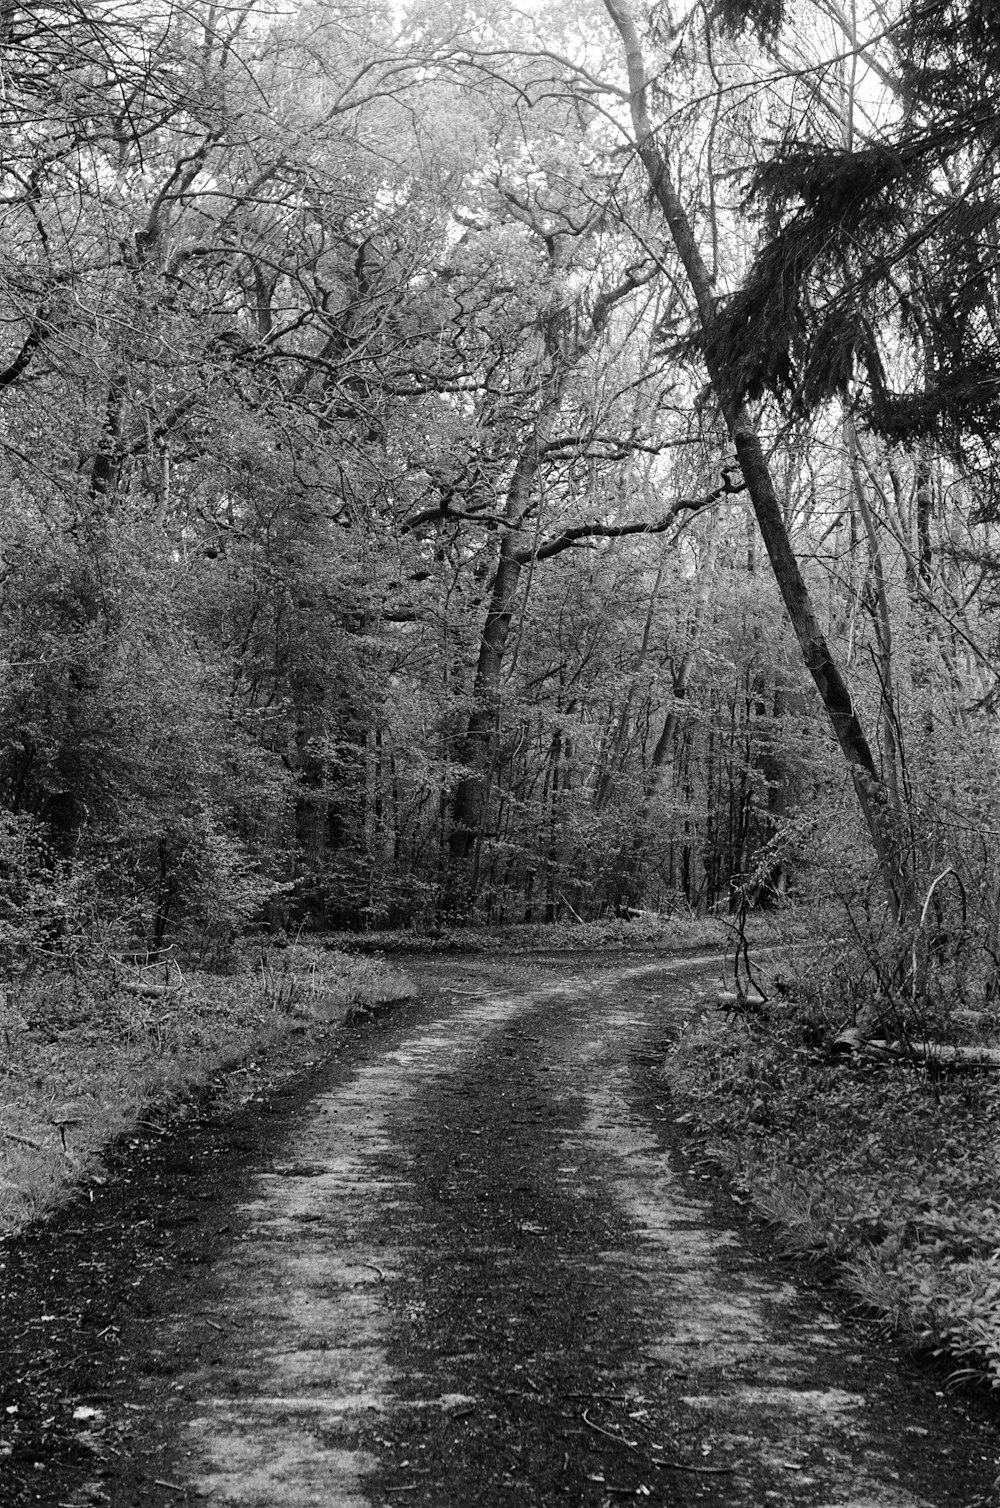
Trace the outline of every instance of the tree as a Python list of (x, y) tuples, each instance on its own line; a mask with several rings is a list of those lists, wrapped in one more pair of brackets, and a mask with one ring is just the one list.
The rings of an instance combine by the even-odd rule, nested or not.
[[(214, 885), (241, 915), (274, 883), (299, 915), (355, 924), (477, 907), (493, 916), (591, 914), (679, 893), (702, 905), (764, 882), (829, 779), (823, 759), (792, 747), (807, 727), (777, 602), (787, 613), (857, 791), (898, 915), (906, 917), (946, 834), (932, 814), (954, 799), (957, 760), (946, 719), (985, 737), (975, 698), (993, 695), (983, 623), (991, 569), (971, 513), (989, 511), (973, 468), (989, 440), (987, 387), (959, 381), (959, 363), (991, 340), (988, 267), (993, 148), (974, 158), (974, 8), (931, 7), (875, 41), (853, 30), (835, 67), (809, 72), (810, 33), (779, 28), (777, 7), (734, 4), (673, 29), (658, 12), (645, 39), (618, 0), (606, 16), (373, 10), (335, 1), (287, 12), (160, 3), (60, 8), (45, 1), (6, 7), (0, 274), (4, 623), (13, 662), (3, 696), (0, 789), (12, 820), (41, 823), (53, 851), (96, 874), (107, 904), (157, 941), (208, 916)], [(863, 70), (891, 85), (893, 58), (907, 59), (905, 92), (879, 117)], [(734, 214), (729, 187), (744, 174), (765, 210), (759, 226)], [(747, 498), (769, 554), (779, 597), (760, 578)], [(789, 123), (777, 154), (759, 145), (780, 119)], [(870, 292), (889, 333), (865, 332)], [(842, 236), (823, 196), (845, 194)], [(722, 23), (756, 32), (735, 50)]]
[[(718, 345), (706, 341), (705, 358), (712, 387), (734, 445), (774, 574), (806, 665), (814, 681), (851, 774), (895, 915), (902, 919), (913, 914), (916, 901), (915, 885), (893, 824), (888, 793), (846, 683), (825, 636), (792, 548), (771, 471), (745, 396), (745, 386), (736, 380)], [(699, 247), (692, 221), (676, 189), (665, 149), (657, 139), (649, 109), (650, 83), (636, 25), (620, 0), (605, 0), (606, 7), (623, 40), (629, 83), (628, 97), (634, 145), (666, 222), (693, 297), (702, 331), (711, 333), (716, 320), (717, 302), (709, 269)]]

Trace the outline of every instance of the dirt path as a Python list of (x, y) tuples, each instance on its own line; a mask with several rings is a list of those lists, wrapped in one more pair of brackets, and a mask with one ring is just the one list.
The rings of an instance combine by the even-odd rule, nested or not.
[[(124, 1276), (89, 1318), (92, 1329), (113, 1312), (103, 1389), (81, 1374), (72, 1392), (63, 1366), (61, 1465), (48, 1482), (44, 1461), (18, 1503), (87, 1505), (237, 1504), (244, 1508), (363, 1508), (374, 1505), (614, 1504), (630, 1497), (676, 1504), (920, 1508), (987, 1503), (1000, 1443), (995, 1417), (944, 1398), (929, 1379), (908, 1372), (838, 1316), (834, 1302), (800, 1290), (698, 1168), (686, 1169), (659, 1070), (667, 1040), (691, 1010), (693, 991), (718, 969), (708, 961), (583, 962), (560, 958), (515, 965), (468, 959), (419, 964), (424, 999), (371, 1028), (348, 1035), (283, 1116), (190, 1132), (186, 1150), (161, 1153), (157, 1205), (168, 1210), (166, 1252), (132, 1235), (133, 1301)], [(131, 1190), (133, 1212), (150, 1202), (149, 1167)], [(115, 1189), (90, 1219), (114, 1229)], [(50, 1325), (65, 1318), (54, 1297)]]

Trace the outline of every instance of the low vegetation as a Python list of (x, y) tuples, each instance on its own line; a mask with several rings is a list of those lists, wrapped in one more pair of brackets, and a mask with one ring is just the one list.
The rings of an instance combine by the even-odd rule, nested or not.
[[(872, 988), (870, 958), (846, 946), (833, 958), (807, 960), (762, 1007), (725, 1011), (711, 997), (667, 1061), (678, 1117), (764, 1217), (773, 1222), (789, 1251), (834, 1264), (838, 1277), (866, 1312), (880, 1316), (905, 1345), (944, 1359), (955, 1380), (978, 1380), (1000, 1390), (1000, 1073), (960, 1070), (840, 1050), (837, 1035), (865, 1005)], [(999, 1021), (990, 1012), (923, 1010), (919, 1027), (933, 1026), (935, 1037), (988, 1044)]]
[(247, 945), (225, 973), (168, 962), (147, 967), (115, 957), (93, 958), (74, 967), (35, 964), (12, 973), (0, 996), (0, 1234), (8, 1233), (50, 1207), (69, 1186), (85, 1178), (100, 1179), (100, 1154), (116, 1137), (136, 1127), (160, 1125), (215, 1076), (224, 1077), (223, 1095), (235, 1102), (252, 1094), (266, 1059), (279, 1057), (290, 1036), (342, 1021), (349, 1013), (408, 995), (412, 989), (406, 977), (372, 959), (349, 958), (342, 952), (296, 943), (280, 949)]
[[(569, 950), (663, 947), (679, 952), (730, 947), (733, 929), (726, 919), (681, 913), (662, 918), (645, 912), (626, 920), (497, 928), (473, 927), (342, 935), (304, 942), (277, 935), (236, 942), (191, 935), (186, 952), (169, 949), (151, 964), (143, 952), (102, 946), (98, 930), (69, 932), (47, 949), (40, 944), (40, 928), (23, 923), (6, 949), (0, 999), (0, 1234), (8, 1233), (49, 1209), (72, 1184), (101, 1177), (101, 1153), (115, 1138), (138, 1127), (156, 1127), (191, 1103), (199, 1088), (215, 1078), (220, 1092), (234, 1104), (254, 1093), (270, 1062), (280, 1061), (291, 1037), (341, 1023), (349, 1014), (411, 995), (412, 983), (383, 956), (398, 952)], [(753, 934), (761, 940), (775, 924), (759, 918)]]
[(662, 947), (680, 951), (702, 947), (726, 947), (731, 931), (723, 919), (712, 916), (697, 916), (686, 912), (666, 918), (649, 912), (629, 918), (611, 917), (597, 921), (561, 920), (557, 922), (499, 926), (460, 925), (433, 927), (420, 931), (405, 929), (340, 935), (336, 944), (353, 954), (406, 952), (429, 953), (465, 952), (490, 953), (514, 950), (537, 950), (565, 952), (634, 947)]
[[(610, 916), (599, 920), (562, 919), (557, 922), (499, 926), (457, 925), (414, 930), (405, 929), (338, 934), (335, 946), (353, 954), (468, 952), (486, 953), (535, 950), (551, 952), (597, 951), (617, 948), (660, 949), (681, 953), (705, 949), (734, 952), (741, 934), (740, 927), (726, 914), (699, 914), (684, 907), (666, 915), (644, 910), (625, 917)], [(757, 945), (811, 938), (826, 917), (817, 907), (803, 907), (799, 912), (760, 913), (744, 919), (741, 933)]]

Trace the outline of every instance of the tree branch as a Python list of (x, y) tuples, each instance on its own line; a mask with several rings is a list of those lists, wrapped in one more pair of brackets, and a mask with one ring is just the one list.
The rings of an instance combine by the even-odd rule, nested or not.
[(18, 379), (29, 364), (34, 353), (53, 332), (52, 312), (49, 305), (45, 304), (37, 310), (30, 320), (27, 334), (20, 349), (7, 366), (0, 371), (0, 388), (10, 385)]
[(623, 438), (607, 434), (582, 432), (553, 437), (541, 448), (544, 456), (551, 459), (568, 458), (580, 458), (593, 454), (591, 447), (599, 446), (606, 447), (596, 459), (622, 460), (636, 451), (658, 456), (661, 446), (641, 441), (634, 437)]
[[(538, 562), (555, 556), (585, 540), (595, 538), (618, 538), (640, 534), (659, 534), (670, 528), (680, 514), (686, 512), (697, 513), (724, 497), (744, 492), (747, 484), (739, 473), (739, 468), (735, 463), (723, 469), (723, 484), (701, 498), (678, 499), (660, 519), (619, 525), (594, 523), (572, 526), (538, 547), (520, 550), (515, 557), (521, 565), (532, 559)], [(738, 481), (733, 479), (734, 473), (738, 475)]]

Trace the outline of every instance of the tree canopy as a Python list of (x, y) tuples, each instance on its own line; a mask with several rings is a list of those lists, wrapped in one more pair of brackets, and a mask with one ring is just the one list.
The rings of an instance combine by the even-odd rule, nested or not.
[(367, 926), (482, 914), (495, 919), (592, 916), (626, 908), (765, 904), (809, 886), (880, 887), (904, 922), (946, 861), (960, 873), (993, 948), (992, 866), (980, 839), (994, 813), (996, 312), (998, 23), (986, 3), (840, 6), (832, 0), (631, 9), (621, 0), (551, 8), (307, 5), (5, 2), (0, 155), (0, 552), (5, 643), (0, 754), (7, 946), (31, 947), (71, 915), (73, 936), (196, 937), (210, 953), (250, 920)]

